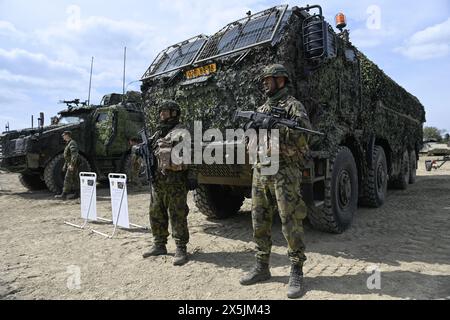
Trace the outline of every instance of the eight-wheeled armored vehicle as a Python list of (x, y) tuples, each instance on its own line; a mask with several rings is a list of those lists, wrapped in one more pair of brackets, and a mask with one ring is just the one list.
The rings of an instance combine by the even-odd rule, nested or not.
[[(314, 129), (326, 134), (322, 137), (311, 137), (311, 158), (303, 172), (302, 192), (308, 207), (308, 218), (317, 229), (339, 234), (350, 226), (358, 204), (379, 208), (385, 202), (388, 184), (404, 190), (415, 181), (418, 153), (421, 148), (425, 118), (424, 108), (418, 100), (390, 78), (353, 45), (340, 15), (340, 33), (324, 20), (321, 6), (294, 7), (277, 6), (231, 23), (212, 36), (201, 35), (169, 47), (160, 53), (142, 77), (142, 89), (147, 122), (150, 128), (155, 127), (157, 105), (164, 99), (174, 99), (182, 106), (185, 123), (192, 127), (193, 121), (202, 121), (204, 129), (213, 128), (226, 129), (239, 127), (232, 121), (235, 110), (254, 110), (265, 101), (259, 78), (264, 67), (276, 63), (282, 63), (290, 72), (290, 92), (306, 106)], [(249, 165), (215, 165), (198, 166), (196, 177), (199, 186), (195, 192), (195, 203), (206, 216), (222, 219), (237, 212), (246, 197), (250, 196), (251, 170)]]

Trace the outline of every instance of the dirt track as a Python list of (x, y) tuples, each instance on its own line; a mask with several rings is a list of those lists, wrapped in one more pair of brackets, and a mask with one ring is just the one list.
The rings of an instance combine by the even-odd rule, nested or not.
[[(241, 287), (238, 281), (241, 275), (252, 267), (254, 263), (250, 211), (250, 205), (247, 201), (241, 214), (227, 221), (209, 221), (198, 212), (189, 196), (191, 242), (189, 246), (190, 262), (182, 268), (172, 266), (172, 256), (142, 260), (141, 255), (151, 243), (151, 233), (120, 230), (115, 239), (107, 240), (86, 230), (81, 231), (63, 224), (65, 220), (80, 224), (78, 201), (70, 201), (66, 204), (53, 200), (51, 195), (45, 192), (29, 193), (21, 186), (16, 175), (0, 173), (0, 299), (285, 299), (289, 272), (289, 263), (279, 221), (274, 226), (274, 245), (271, 265), (273, 278), (269, 281), (252, 287)], [(318, 232), (305, 226), (308, 260), (305, 266), (307, 293), (303, 299), (450, 299), (450, 162), (440, 170), (429, 173), (424, 171), (424, 159), (421, 159), (417, 182), (406, 191), (390, 190), (387, 203), (382, 209), (360, 208), (351, 229), (341, 235), (331, 235)], [(148, 194), (130, 194), (129, 205), (132, 222), (147, 226)], [(111, 211), (107, 188), (98, 191), (98, 215), (109, 218)], [(366, 283), (370, 274), (366, 270), (376, 265), (381, 273), (381, 290), (368, 290)], [(81, 272), (79, 289), (67, 285), (77, 267)], [(104, 224), (90, 225), (104, 232), (112, 232), (112, 226)], [(170, 240), (168, 248), (173, 256), (174, 243)]]

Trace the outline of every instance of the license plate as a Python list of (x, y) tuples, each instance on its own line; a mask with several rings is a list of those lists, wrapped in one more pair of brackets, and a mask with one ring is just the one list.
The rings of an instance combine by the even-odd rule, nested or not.
[(213, 64), (208, 65), (189, 70), (185, 72), (185, 75), (187, 79), (192, 79), (197, 78), (202, 76), (206, 76), (217, 72), (217, 66), (214, 62)]

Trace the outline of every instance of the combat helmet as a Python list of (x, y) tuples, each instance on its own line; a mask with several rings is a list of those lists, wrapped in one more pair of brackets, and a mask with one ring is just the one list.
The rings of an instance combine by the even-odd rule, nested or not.
[(270, 65), (265, 68), (264, 68), (263, 72), (261, 76), (261, 80), (262, 80), (268, 77), (285, 77), (289, 82), (289, 74), (287, 70), (283, 65), (279, 64), (272, 64), (274, 65)]
[(177, 111), (179, 116), (181, 112), (181, 109), (179, 105), (179, 104), (172, 100), (165, 100), (159, 105), (158, 112), (160, 112), (163, 110)]

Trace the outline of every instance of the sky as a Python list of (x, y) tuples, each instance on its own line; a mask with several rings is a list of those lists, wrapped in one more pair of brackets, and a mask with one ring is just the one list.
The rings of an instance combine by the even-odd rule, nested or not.
[(91, 102), (97, 105), (105, 93), (122, 92), (124, 46), (127, 46), (126, 90), (139, 90), (141, 78), (158, 53), (167, 47), (200, 34), (212, 35), (229, 23), (244, 17), (249, 10), (255, 13), (276, 5), (285, 4), (300, 6), (319, 4), (323, 7), (325, 18), (334, 26), (334, 17), (339, 11), (346, 14), (352, 42), (392, 78), (421, 101), (427, 112), (427, 125), (450, 131), (450, 0), (430, 0), (426, 2), (399, 0), (342, 0), (290, 1), (286, 2), (250, 0), (209, 1), (205, 0), (173, 0), (167, 1), (129, 0), (125, 1), (111, 0), (0, 0), (0, 133), (8, 122), (11, 130), (31, 126), (31, 115), (38, 116), (40, 112), (45, 112), (47, 120), (65, 107), (58, 101), (77, 99), (84, 101), (88, 99), (91, 57), (94, 57)]

